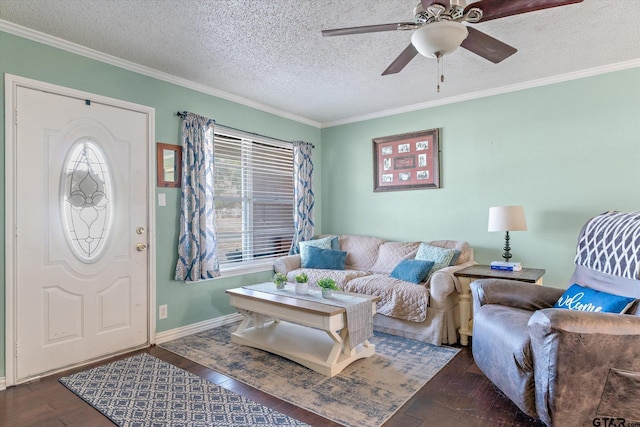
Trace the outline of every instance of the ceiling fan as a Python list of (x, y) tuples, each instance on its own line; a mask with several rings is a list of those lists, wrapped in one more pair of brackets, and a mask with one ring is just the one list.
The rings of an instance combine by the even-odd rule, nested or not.
[(422, 0), (414, 9), (414, 21), (324, 30), (322, 36), (334, 36), (400, 30), (414, 30), (409, 46), (389, 65), (382, 75), (394, 74), (399, 72), (419, 53), (424, 56), (438, 59), (439, 67), (441, 57), (454, 51), (460, 46), (494, 63), (498, 63), (517, 52), (515, 48), (463, 23), (477, 23), (519, 14), (581, 2), (584, 0), (481, 0), (467, 4), (466, 0)]

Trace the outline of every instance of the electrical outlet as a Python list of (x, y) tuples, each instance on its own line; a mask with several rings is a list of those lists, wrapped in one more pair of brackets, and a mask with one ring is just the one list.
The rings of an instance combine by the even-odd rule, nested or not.
[(166, 319), (168, 316), (168, 308), (166, 304), (159, 306), (159, 319)]

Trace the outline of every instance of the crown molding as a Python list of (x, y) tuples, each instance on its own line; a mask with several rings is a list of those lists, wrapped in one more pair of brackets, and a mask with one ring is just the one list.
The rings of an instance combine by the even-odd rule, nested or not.
[(636, 59), (549, 77), (472, 93), (425, 102), (329, 122), (322, 123), (284, 111), (279, 110), (246, 98), (200, 84), (181, 78), (107, 54), (37, 31), (0, 19), (0, 30), (18, 36), (76, 54), (150, 77), (243, 105), (320, 129), (375, 119), (461, 102), (563, 82), (628, 69), (640, 67), (640, 59)]
[(342, 120), (322, 123), (322, 128), (325, 128), (386, 117), (409, 112), (481, 98), (543, 86), (618, 71), (640, 67), (640, 59), (633, 60), (597, 67), (530, 81), (472, 93), (397, 108), (364, 115), (356, 116)]
[(321, 128), (321, 123), (316, 121), (268, 106), (246, 98), (200, 84), (129, 61), (79, 45), (57, 37), (31, 29), (0, 19), (0, 31), (15, 35), (75, 54), (79, 55), (140, 74), (213, 96), (243, 105), (317, 128)]

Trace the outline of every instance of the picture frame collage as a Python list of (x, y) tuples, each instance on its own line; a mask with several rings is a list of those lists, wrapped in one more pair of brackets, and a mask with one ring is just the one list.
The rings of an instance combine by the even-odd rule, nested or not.
[(440, 188), (439, 147), (439, 129), (434, 129), (378, 138), (373, 138), (374, 180), (374, 192)]

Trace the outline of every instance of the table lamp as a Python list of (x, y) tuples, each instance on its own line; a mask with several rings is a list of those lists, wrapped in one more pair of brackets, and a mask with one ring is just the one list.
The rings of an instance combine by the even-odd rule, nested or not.
[(524, 211), (522, 206), (500, 206), (496, 207), (490, 207), (488, 225), (488, 232), (505, 231), (505, 243), (503, 257), (505, 262), (509, 262), (511, 257), (509, 241), (510, 240), (509, 233), (511, 231), (527, 231), (527, 226)]

